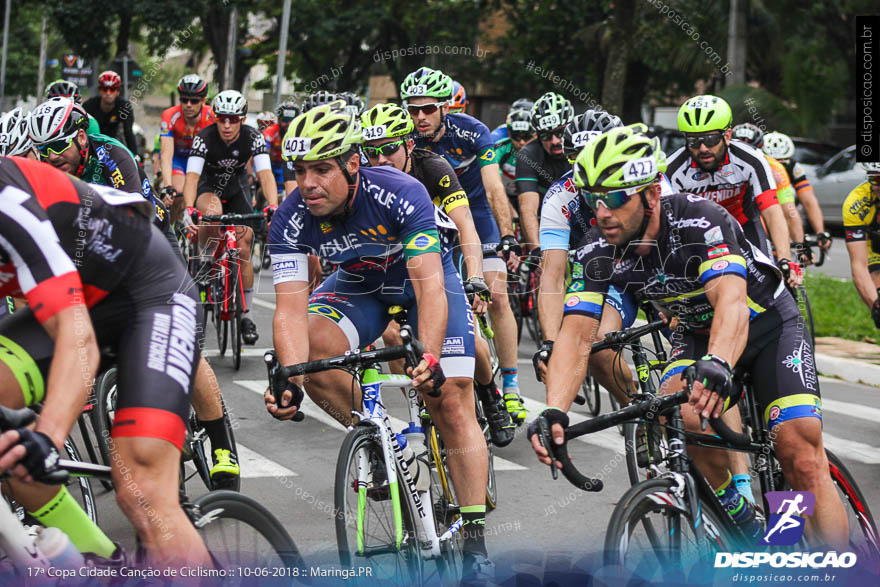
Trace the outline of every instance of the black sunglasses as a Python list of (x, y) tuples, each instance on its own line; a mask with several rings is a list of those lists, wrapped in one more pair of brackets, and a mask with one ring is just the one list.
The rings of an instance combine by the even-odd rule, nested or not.
[(715, 133), (713, 134), (691, 137), (686, 137), (686, 144), (689, 149), (699, 149), (702, 144), (709, 148), (715, 147), (722, 141), (723, 135), (722, 133)]
[(537, 133), (540, 140), (545, 142), (550, 141), (555, 137), (562, 139), (564, 133), (564, 129), (557, 129), (559, 130), (554, 130)]
[(381, 154), (387, 157), (394, 154), (402, 147), (405, 142), (405, 139), (387, 143), (378, 147), (368, 146), (363, 146), (364, 153), (368, 159), (377, 159)]
[(530, 140), (533, 136), (531, 133), (525, 132), (518, 133), (514, 133), (510, 135), (511, 139), (517, 141), (526, 141)]
[(197, 97), (193, 98), (180, 97), (180, 100), (181, 104), (197, 104), (203, 99)]

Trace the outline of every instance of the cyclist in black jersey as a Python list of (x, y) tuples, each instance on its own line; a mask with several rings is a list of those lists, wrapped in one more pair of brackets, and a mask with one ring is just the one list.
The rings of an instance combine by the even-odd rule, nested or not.
[[(488, 308), (487, 300), (492, 297), (483, 276), (481, 243), (474, 225), (466, 193), (462, 188), (453, 169), (444, 158), (427, 150), (415, 148), (411, 135), (415, 127), (408, 112), (393, 104), (378, 104), (362, 115), (363, 137), (372, 137), (366, 140), (362, 149), (371, 166), (391, 166), (418, 179), (426, 188), (434, 204), (450, 217), (459, 235), (458, 248), (468, 275), (466, 288), (474, 292), (472, 307), (475, 313), (485, 313)], [(515, 426), (511, 420), (505, 403), (494, 382), (488, 344), (478, 335), (476, 341), (475, 381), (477, 394), (484, 406), (494, 444), (502, 448), (513, 440)], [(383, 337), (387, 345), (399, 344), (398, 326), (392, 322)]]
[[(119, 141), (102, 135), (86, 135), (87, 117), (81, 107), (67, 99), (59, 98), (44, 102), (30, 116), (30, 134), (34, 139), (42, 158), (57, 169), (67, 172), (91, 184), (110, 186), (125, 192), (138, 194), (153, 204), (155, 212), (154, 223), (159, 227), (181, 264), (185, 265), (177, 240), (171, 230), (168, 211), (160, 200), (154, 197), (150, 183), (141, 167), (137, 165), (132, 155)], [(234, 488), (238, 487), (239, 467), (232, 440), (227, 429), (227, 419), (224, 415), (219, 383), (208, 362), (202, 357), (199, 362), (193, 399), (193, 404), (211, 439), (214, 464), (211, 474), (217, 488)]]
[(574, 118), (574, 112), (569, 100), (553, 92), (547, 92), (536, 101), (531, 112), (531, 124), (539, 139), (526, 145), (516, 155), (516, 185), (518, 197), (520, 221), (523, 232), (523, 247), (528, 250), (539, 249), (539, 224), (541, 201), (548, 188), (561, 176), (569, 170), (571, 166), (562, 150), (562, 137), (565, 127)]
[[(187, 170), (184, 188), (185, 222), (193, 213), (211, 215), (227, 213), (249, 213), (253, 211), (247, 168), (248, 163), (253, 157), (255, 170), (270, 210), (278, 207), (278, 197), (264, 136), (256, 129), (242, 123), (249, 107), (246, 100), (238, 91), (226, 90), (216, 95), (212, 106), (218, 122), (204, 129), (194, 138), (191, 152), (187, 162)], [(250, 309), (253, 299), (254, 270), (250, 261), (253, 238), (253, 228), (244, 225), (237, 234), (243, 263), (241, 268), (245, 307)], [(247, 310), (241, 321), (242, 337), (245, 343), (252, 345), (258, 340), (256, 325), (247, 315)], [(204, 246), (210, 236), (216, 236), (216, 231), (199, 231), (199, 246)]]
[[(132, 104), (118, 95), (123, 81), (116, 72), (106, 71), (100, 74), (98, 83), (99, 95), (88, 99), (83, 103), (83, 107), (97, 122), (102, 134), (121, 140), (133, 154), (138, 155), (138, 147), (133, 128), (134, 120), (134, 113)], [(123, 133), (120, 137), (120, 125)]]
[[(811, 542), (847, 549), (849, 541), (846, 516), (830, 477), (823, 444), (819, 387), (810, 340), (804, 337), (800, 314), (791, 294), (781, 285), (782, 275), (771, 259), (747, 240), (737, 220), (719, 205), (695, 195), (680, 193), (660, 198), (660, 163), (665, 160), (658, 139), (645, 136), (646, 127), (640, 124), (611, 130), (588, 142), (575, 161), (574, 179), (596, 216), (598, 225), (590, 230), (576, 257), (584, 267), (583, 287), (567, 296), (565, 317), (547, 372), (547, 409), (542, 414), (554, 428), (553, 436), (561, 443), (568, 410), (582, 380), (608, 285), (632, 292), (638, 300), (651, 302), (669, 317), (677, 317), (680, 323), (673, 335), (671, 361), (664, 372), (661, 393), (672, 393), (684, 387), (682, 371), (693, 364), (696, 376), (689, 402), (693, 409), (681, 409), (688, 430), (700, 431), (700, 418), (717, 417), (730, 405), (733, 365), (748, 369), (753, 375), (757, 403), (774, 438), (775, 454), (793, 491), (812, 491), (817, 501), (809, 533)], [(731, 484), (726, 452), (689, 445), (688, 452), (731, 512), (750, 507)], [(542, 462), (551, 464), (547, 453), (533, 436), (532, 445)]]

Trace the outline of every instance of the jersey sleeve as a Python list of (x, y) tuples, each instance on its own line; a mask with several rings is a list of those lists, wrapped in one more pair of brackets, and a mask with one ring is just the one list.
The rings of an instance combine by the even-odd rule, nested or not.
[(759, 153), (752, 157), (742, 155), (742, 158), (751, 164), (752, 171), (749, 179), (752, 192), (759, 211), (763, 211), (772, 206), (778, 203), (777, 188), (770, 165), (766, 158)]
[(74, 263), (64, 250), (46, 212), (29, 194), (9, 185), (0, 194), (4, 203), (0, 211), (0, 247), (7, 252), (15, 268), (20, 288), (38, 321), (42, 323), (64, 309), (84, 303), (83, 287)]
[(204, 130), (197, 135), (193, 139), (191, 150), (187, 160), (186, 173), (193, 173), (202, 174), (207, 157), (207, 144), (203, 135)]
[(516, 159), (516, 176), (515, 183), (518, 195), (529, 192), (539, 192), (537, 163), (530, 155), (531, 149), (522, 148), (517, 154)]
[(812, 188), (803, 169), (796, 161), (791, 168), (792, 170), (790, 179), (797, 194), (800, 194), (804, 191)]
[(541, 211), (539, 234), (539, 239), (541, 250), (568, 250), (571, 230), (569, 217), (566, 217), (564, 208), (566, 191), (563, 187), (565, 180), (555, 182), (547, 191)]
[(489, 129), (482, 122), (476, 121), (473, 130), (473, 148), (479, 162), (480, 168), (492, 164), (497, 164), (498, 160), (494, 145), (494, 141), (491, 136)]
[(175, 107), (172, 107), (165, 110), (162, 115), (160, 125), (160, 137), (173, 137), (172, 126), (172, 117), (174, 113)]
[(142, 185), (138, 167), (132, 155), (120, 145), (107, 142), (95, 146), (95, 153), (105, 168), (110, 180), (110, 185), (116, 189), (131, 193), (139, 193), (143, 195)]
[(428, 157), (424, 162), (426, 185), (429, 189), (433, 202), (447, 214), (457, 208), (470, 205), (466, 194), (460, 184), (457, 176), (452, 168), (443, 157)]
[(848, 195), (843, 204), (842, 211), (846, 242), (858, 242), (867, 240), (868, 230), (876, 210), (869, 184), (864, 182), (852, 190)]
[(304, 217), (305, 211), (294, 203), (299, 199), (297, 190), (287, 197), (273, 216), (267, 242), (273, 270), (273, 285), (293, 281), (308, 282), (308, 254), (312, 251), (303, 242)]
[(441, 246), (434, 213), (434, 206), (424, 186), (420, 183), (413, 180), (401, 189), (395, 204), (394, 213), (394, 223), (398, 228), (398, 234), (402, 235), (402, 240), (404, 255), (409, 258), (426, 253), (441, 253)]
[(789, 179), (787, 170), (781, 164), (776, 161), (768, 161), (770, 164), (774, 180), (777, 186), (777, 198), (780, 204), (785, 204), (794, 203), (795, 195), (794, 190)]

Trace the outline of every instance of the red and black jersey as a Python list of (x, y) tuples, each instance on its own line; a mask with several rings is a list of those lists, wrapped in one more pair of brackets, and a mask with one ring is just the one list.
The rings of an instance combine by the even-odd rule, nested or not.
[(143, 243), (149, 241), (153, 208), (139, 193), (124, 193), (108, 187), (87, 184), (61, 172), (47, 164), (17, 157), (0, 159), (0, 295), (25, 297), (38, 320), (42, 323), (65, 308), (84, 303), (90, 308), (98, 303), (121, 282), (129, 268), (143, 253)]

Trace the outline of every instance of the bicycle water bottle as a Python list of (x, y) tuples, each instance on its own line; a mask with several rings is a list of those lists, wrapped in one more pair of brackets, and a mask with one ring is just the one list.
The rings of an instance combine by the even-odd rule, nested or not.
[(73, 569), (77, 569), (84, 566), (84, 561), (82, 556), (64, 532), (57, 528), (51, 527), (40, 529), (34, 544), (45, 556), (49, 561), (51, 566), (56, 568)]
[[(409, 442), (406, 434), (398, 432), (397, 436), (398, 444), (402, 450), (403, 456), (417, 490), (423, 492), (428, 490), (430, 485), (430, 475), (427, 464), (422, 458), (416, 458), (413, 448), (413, 445)], [(422, 440), (425, 435), (422, 432)]]

